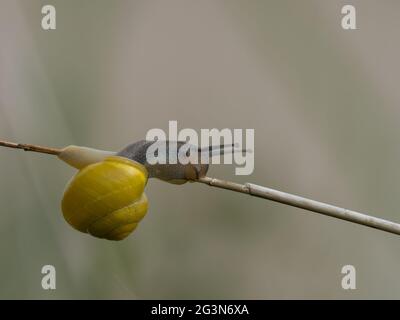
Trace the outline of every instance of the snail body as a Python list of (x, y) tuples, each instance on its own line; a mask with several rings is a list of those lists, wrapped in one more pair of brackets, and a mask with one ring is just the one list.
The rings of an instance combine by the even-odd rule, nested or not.
[[(202, 176), (205, 176), (208, 170), (209, 166), (207, 163), (200, 163), (199, 158), (196, 164), (189, 162), (185, 164), (179, 163), (170, 163), (169, 158), (169, 152), (170, 148), (174, 147), (177, 153), (181, 147), (185, 146), (189, 148), (195, 148), (198, 152), (198, 148), (181, 141), (150, 141), (142, 140), (137, 142), (136, 142), (129, 145), (116, 154), (138, 162), (144, 165), (148, 171), (149, 175), (149, 178), (157, 178), (166, 182), (174, 184), (183, 184), (189, 181), (194, 180)], [(166, 159), (166, 163), (153, 163), (151, 158), (152, 154), (147, 152), (149, 148), (152, 148), (158, 152), (164, 152), (164, 158)], [(187, 153), (189, 156), (189, 149)]]

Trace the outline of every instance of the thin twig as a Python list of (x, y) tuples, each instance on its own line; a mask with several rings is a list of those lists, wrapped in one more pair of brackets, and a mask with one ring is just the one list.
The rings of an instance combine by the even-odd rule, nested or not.
[[(310, 211), (362, 225), (399, 235), (400, 235), (400, 224), (365, 214), (331, 205), (280, 191), (265, 187), (249, 183), (241, 184), (209, 177), (201, 177), (196, 181), (210, 186), (238, 192), (273, 201)], [(0, 140), (0, 146), (54, 155), (58, 155), (63, 151), (60, 149), (46, 147), (35, 145), (14, 143)]]
[(400, 224), (354, 211), (342, 208), (294, 195), (269, 188), (249, 183), (244, 184), (240, 184), (209, 177), (202, 177), (197, 180), (198, 182), (206, 184), (210, 186), (225, 189), (250, 195), (270, 200), (295, 207), (329, 216), (359, 224), (384, 231), (395, 234), (400, 235)]
[(1, 146), (18, 149), (22, 149), (25, 151), (29, 151), (42, 153), (54, 155), (58, 155), (60, 154), (62, 150), (60, 149), (52, 148), (29, 144), (24, 144), (16, 143), (5, 141), (0, 140), (0, 146)]

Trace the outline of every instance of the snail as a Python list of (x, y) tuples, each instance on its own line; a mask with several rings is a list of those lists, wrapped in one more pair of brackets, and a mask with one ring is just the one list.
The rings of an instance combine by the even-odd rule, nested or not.
[[(57, 155), (59, 159), (79, 170), (72, 178), (67, 185), (61, 202), (61, 206), (64, 218), (75, 229), (93, 236), (110, 240), (122, 240), (134, 231), (148, 210), (148, 200), (144, 192), (148, 178), (156, 178), (174, 184), (182, 184), (205, 176), (209, 167), (208, 163), (201, 163), (201, 155), (205, 153), (209, 156), (240, 151), (232, 145), (213, 146), (202, 149), (180, 141), (150, 141), (142, 140), (129, 145), (119, 152), (104, 151), (85, 147), (69, 146), (61, 150), (28, 145), (22, 145), (10, 146), (30, 151), (44, 152)], [(157, 147), (158, 152), (164, 152), (167, 159), (171, 146), (175, 147), (174, 152), (180, 152), (181, 148), (185, 147), (185, 153), (189, 158), (191, 149), (197, 151), (198, 161), (190, 161), (185, 164), (179, 163), (155, 163), (147, 153), (150, 148)], [(166, 148), (161, 148), (160, 143), (165, 143)]]

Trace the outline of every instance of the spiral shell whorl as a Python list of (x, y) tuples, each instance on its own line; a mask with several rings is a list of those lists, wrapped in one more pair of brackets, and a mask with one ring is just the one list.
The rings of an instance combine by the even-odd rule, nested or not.
[(62, 202), (62, 209), (64, 217), (68, 223), (76, 229), (82, 232), (88, 233), (96, 237), (112, 240), (121, 240), (133, 232), (137, 225), (147, 212), (148, 204), (147, 198), (144, 192), (144, 188), (147, 182), (147, 172), (143, 165), (122, 157), (112, 156), (100, 162), (89, 165), (80, 170), (67, 185)]

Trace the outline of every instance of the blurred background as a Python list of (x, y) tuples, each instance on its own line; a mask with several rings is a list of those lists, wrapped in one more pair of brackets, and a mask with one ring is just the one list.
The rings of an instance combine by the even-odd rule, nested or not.
[[(61, 147), (72, 144), (115, 150), (144, 137), (150, 128), (168, 129), (168, 120), (177, 120), (179, 128), (255, 128), (255, 172), (250, 176), (234, 176), (234, 166), (212, 166), (210, 175), (240, 182), (252, 182), (400, 222), (400, 211), (397, 202), (400, 192), (400, 89), (399, 1), (350, 1), (357, 9), (357, 31), (341, 29), (341, 8), (349, 1), (270, 1), (260, 0), (78, 1), (0, 0), (0, 138), (12, 141)], [(146, 189), (150, 204), (149, 212), (134, 233), (122, 242), (100, 240), (74, 230), (63, 220), (60, 203), (65, 185), (75, 171), (53, 157), (1, 148), (0, 156), (0, 298), (119, 299), (189, 299), (352, 298), (400, 298), (400, 237), (271, 202), (197, 184), (177, 186), (150, 180)], [(53, 4), (57, 11), (57, 30), (45, 31), (41, 29), (41, 7), (46, 4)], [(41, 267), (46, 264), (55, 265), (57, 273), (57, 290), (44, 291), (41, 286)], [(357, 269), (357, 290), (341, 289), (341, 267), (348, 263)]]

